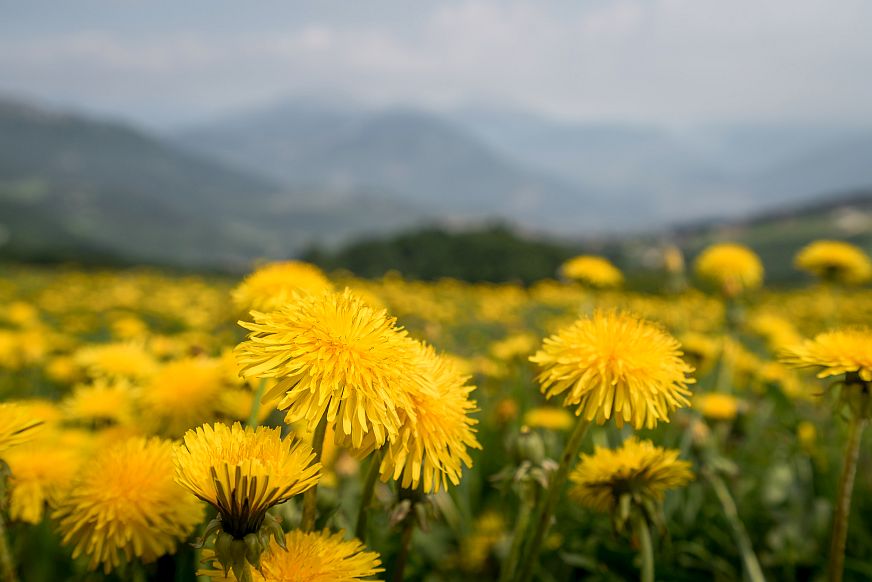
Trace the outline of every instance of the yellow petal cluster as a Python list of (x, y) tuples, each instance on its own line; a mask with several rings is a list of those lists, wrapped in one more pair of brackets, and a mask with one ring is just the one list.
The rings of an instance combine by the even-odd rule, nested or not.
[(565, 262), (560, 269), (560, 274), (567, 279), (578, 280), (596, 287), (614, 287), (620, 285), (623, 281), (623, 276), (620, 270), (609, 261), (603, 257), (591, 255), (580, 255)]
[(65, 495), (70, 483), (74, 478), (82, 461), (82, 451), (71, 446), (51, 430), (49, 435), (43, 434), (35, 440), (7, 452), (4, 459), (8, 464), (11, 474), (9, 481), (9, 514), (11, 519), (36, 524), (42, 521), (46, 504), (55, 504)]
[(819, 334), (814, 338), (784, 349), (781, 353), (781, 360), (796, 367), (819, 367), (818, 379), (849, 373), (857, 373), (862, 380), (872, 383), (872, 329), (864, 328), (852, 328), (830, 331)]
[(187, 430), (213, 417), (213, 413), (218, 407), (218, 402), (223, 384), (223, 370), (218, 359), (198, 357), (189, 357), (169, 362), (160, 366), (143, 388), (141, 392), (140, 403), (146, 414), (145, 424), (151, 431), (175, 437), (180, 436)]
[(18, 445), (31, 439), (42, 423), (42, 419), (34, 418), (27, 407), (12, 403), (0, 403), (0, 455), (12, 447)]
[(157, 439), (133, 438), (104, 449), (82, 467), (79, 475), (52, 516), (58, 520), (64, 544), (73, 545), (73, 558), (83, 554), (89, 556), (89, 568), (94, 569), (101, 564), (106, 573), (135, 557), (148, 563), (165, 554), (173, 552), (178, 542), (187, 538), (203, 517), (203, 506), (173, 480), (173, 447), (170, 442)]
[(306, 262), (296, 261), (286, 261), (267, 264), (246, 277), (232, 292), (233, 301), (239, 310), (247, 312), (251, 310), (271, 311), (293, 300), (296, 294), (319, 293), (332, 287), (331, 283), (319, 268)]
[(742, 405), (741, 401), (732, 395), (721, 393), (708, 393), (699, 395), (694, 398), (693, 407), (699, 411), (705, 417), (714, 420), (731, 420), (735, 418), (739, 411)]
[(213, 505), (220, 513), (223, 530), (240, 539), (246, 534), (258, 531), (268, 508), (291, 498), (316, 484), (320, 476), (321, 465), (314, 462), (314, 453), (309, 446), (288, 436), (282, 439), (280, 428), (244, 428), (237, 422), (231, 426), (221, 423), (207, 425), (188, 431), (175, 453), (176, 481), (200, 499)]
[(593, 454), (581, 456), (581, 460), (569, 476), (571, 484), (570, 496), (583, 505), (602, 512), (609, 512), (615, 508), (621, 495), (628, 494), (661, 502), (667, 490), (684, 486), (693, 479), (690, 463), (678, 459), (679, 451), (657, 447), (650, 441), (629, 437), (619, 449), (596, 447)]
[(627, 313), (599, 311), (588, 318), (582, 319), (544, 340), (543, 346), (530, 360), (540, 366), (541, 371), (537, 378), (545, 395), (550, 398), (564, 394), (564, 406), (578, 406), (576, 414), (601, 425), (613, 417), (619, 427), (628, 422), (636, 428), (653, 428), (659, 420), (668, 422), (668, 414), (676, 408), (690, 405), (688, 384), (694, 381), (689, 375), (693, 369), (682, 360), (679, 343), (659, 327)]
[(285, 421), (290, 424), (304, 420), (312, 433), (325, 415), (329, 423), (335, 423), (336, 443), (349, 442), (354, 448), (363, 448), (366, 440), (380, 446), (397, 435), (400, 425), (399, 410), (412, 411), (409, 395), (420, 381), (420, 372), (416, 369), (415, 344), (385, 311), (376, 311), (346, 289), (343, 293), (330, 292), (301, 298), (271, 313), (252, 312), (253, 322), (239, 322), (252, 333), (235, 351), (244, 377), (272, 377), (278, 380), (265, 396), (265, 401), (281, 397), (277, 407), (288, 412)]
[(423, 372), (424, 384), (410, 394), (414, 415), (402, 411), (403, 419), (397, 437), (388, 444), (380, 468), (381, 480), (395, 479), (403, 488), (417, 488), (420, 483), (425, 494), (447, 488), (448, 483), (459, 484), (463, 465), (472, 466), (468, 448), (482, 448), (476, 439), (474, 426), (478, 422), (469, 415), (476, 410), (476, 403), (468, 397), (474, 387), (466, 384), (468, 378), (459, 373), (452, 361), (438, 356), (430, 346), (419, 345), (418, 366)]
[[(261, 570), (251, 572), (253, 580), (257, 582), (354, 582), (374, 576), (383, 571), (378, 553), (367, 551), (364, 545), (356, 539), (345, 540), (343, 532), (331, 533), (326, 529), (320, 532), (305, 532), (294, 530), (286, 533), (284, 541), (287, 549), (281, 548), (273, 539), (268, 551), (261, 556)], [(200, 570), (198, 574), (217, 580), (234, 580), (234, 578), (226, 578), (222, 569), (215, 568), (208, 570)]]
[(764, 271), (762, 263), (754, 251), (743, 245), (732, 243), (723, 243), (713, 245), (704, 250), (696, 259), (695, 268), (697, 275), (718, 285), (727, 296), (734, 296), (744, 291), (758, 288), (762, 284)]
[(808, 272), (821, 279), (835, 281), (848, 284), (861, 284), (872, 278), (872, 261), (864, 251), (855, 245), (843, 241), (825, 240), (819, 240), (811, 243), (799, 251), (794, 260), (794, 264), (798, 269)]

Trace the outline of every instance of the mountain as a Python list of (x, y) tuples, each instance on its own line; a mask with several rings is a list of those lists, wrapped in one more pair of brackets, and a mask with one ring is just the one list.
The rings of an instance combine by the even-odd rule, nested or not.
[(517, 222), (529, 228), (570, 233), (598, 227), (618, 214), (606, 197), (596, 197), (581, 184), (575, 184), (525, 166), (497, 152), (449, 120), (430, 113), (401, 108), (378, 110), (355, 109), (339, 111), (315, 104), (294, 102), (266, 112), (262, 111), (183, 131), (176, 141), (187, 148), (248, 170), (263, 173), (291, 188), (310, 187), (325, 190), (340, 200), (356, 192), (378, 193), (394, 199), (406, 200), (449, 223), (475, 222), (495, 217)]
[(121, 123), (89, 118), (4, 100), (0, 102), (0, 215), (1, 251), (7, 255), (30, 257), (63, 257), (84, 255), (117, 256), (133, 261), (151, 261), (179, 265), (240, 266), (259, 256), (290, 256), (314, 240), (330, 243), (361, 234), (407, 225), (422, 213), (406, 204), (380, 198), (351, 197), (340, 209), (310, 191), (290, 191), (266, 179), (184, 151), (160, 139)]

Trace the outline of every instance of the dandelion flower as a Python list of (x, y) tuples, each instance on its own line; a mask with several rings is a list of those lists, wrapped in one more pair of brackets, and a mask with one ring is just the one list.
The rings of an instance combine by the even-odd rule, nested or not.
[(704, 417), (714, 420), (731, 420), (736, 417), (742, 405), (741, 401), (732, 395), (721, 393), (710, 393), (698, 395), (694, 400), (693, 407), (699, 410)]
[(534, 408), (526, 412), (523, 418), (524, 424), (532, 428), (542, 428), (550, 430), (558, 430), (562, 431), (569, 430), (574, 424), (572, 415), (562, 408), (559, 408), (547, 406)]
[(229, 546), (234, 542), (256, 544), (247, 560), (256, 565), (257, 559), (265, 549), (264, 544), (268, 536), (262, 535), (261, 528), (274, 535), (280, 535), (280, 530), (274, 520), (267, 520), (267, 509), (283, 502), (315, 485), (320, 477), (321, 465), (313, 462), (315, 455), (309, 446), (288, 437), (281, 439), (281, 429), (263, 427), (243, 429), (239, 422), (229, 426), (220, 422), (188, 431), (184, 437), (184, 444), (178, 446), (175, 454), (176, 480), (200, 499), (214, 506), (219, 511), (219, 517), (207, 531), (206, 537), (217, 532), (216, 549), (220, 561), (239, 575), (246, 567), (243, 561), (234, 559), (234, 553)]
[(364, 438), (378, 446), (396, 435), (400, 425), (398, 409), (409, 411), (412, 407), (408, 394), (420, 375), (415, 366), (415, 345), (384, 311), (375, 311), (346, 289), (341, 293), (327, 293), (302, 298), (271, 313), (252, 312), (254, 323), (239, 322), (253, 333), (237, 347), (238, 358), (244, 377), (277, 377), (277, 383), (263, 397), (267, 401), (281, 396), (277, 408), (288, 411), (285, 420), (289, 424), (305, 420), (308, 432), (314, 432), (322, 418), (335, 425), (337, 443), (348, 440), (354, 448), (364, 448)]
[(12, 519), (34, 524), (42, 521), (46, 503), (55, 504), (61, 499), (73, 479), (82, 460), (80, 451), (74, 448), (62, 445), (59, 438), (43, 437), (15, 448), (5, 453), (5, 458), (10, 470), (9, 514)]
[(141, 379), (150, 375), (155, 369), (157, 365), (152, 355), (142, 346), (136, 343), (113, 343), (107, 344), (87, 346), (78, 350), (74, 356), (76, 363), (87, 371), (91, 377), (123, 377), (133, 379)]
[(731, 243), (723, 243), (710, 246), (702, 252), (696, 260), (695, 267), (697, 274), (702, 278), (717, 284), (726, 295), (732, 297), (737, 295), (744, 291), (757, 288), (762, 284), (764, 271), (763, 266), (758, 256), (750, 249), (742, 245)]
[(560, 268), (561, 275), (566, 278), (580, 281), (596, 287), (612, 287), (620, 285), (623, 281), (623, 274), (611, 262), (602, 257), (590, 255), (581, 255), (566, 261)]
[[(306, 533), (299, 530), (295, 530), (284, 534), (282, 547), (273, 540), (268, 552), (263, 553), (260, 572), (254, 572), (253, 581), (262, 582), (355, 582), (382, 572), (381, 563), (378, 553), (367, 551), (364, 545), (356, 539), (345, 540), (342, 531), (332, 534), (327, 530)], [(213, 569), (197, 573), (217, 579), (225, 579), (222, 570)]]
[(690, 405), (688, 384), (694, 381), (689, 375), (693, 369), (681, 359), (680, 344), (660, 328), (629, 314), (610, 312), (597, 312), (589, 318), (582, 319), (545, 340), (543, 346), (530, 360), (540, 366), (541, 371), (537, 378), (547, 398), (564, 394), (564, 406), (578, 406), (576, 413), (586, 420), (602, 424), (613, 417), (619, 427), (628, 422), (636, 428), (652, 428), (660, 421), (668, 421), (668, 414), (676, 408)]
[(157, 439), (133, 438), (103, 450), (83, 466), (78, 477), (52, 516), (58, 520), (64, 543), (73, 545), (73, 558), (83, 554), (90, 556), (89, 567), (95, 570), (101, 563), (106, 573), (135, 558), (147, 563), (174, 550), (178, 542), (188, 537), (203, 517), (202, 506), (173, 480), (173, 448), (170, 442)]
[(218, 360), (198, 357), (191, 357), (169, 362), (161, 366), (141, 390), (140, 403), (153, 430), (171, 436), (179, 436), (187, 430), (210, 418), (219, 407), (218, 402), (223, 384), (223, 372)]
[(72, 394), (63, 401), (62, 408), (66, 417), (71, 420), (80, 421), (102, 425), (109, 424), (129, 424), (133, 417), (133, 388), (129, 381), (122, 379), (111, 380), (104, 378), (96, 379), (91, 385), (79, 385), (74, 388)]
[(872, 382), (872, 330), (865, 328), (849, 328), (821, 333), (811, 340), (807, 340), (781, 351), (781, 358), (785, 363), (798, 367), (817, 367), (821, 369), (817, 375), (818, 379), (850, 373), (856, 373), (864, 382)]
[(268, 264), (258, 269), (243, 280), (241, 284), (233, 290), (232, 295), (234, 303), (240, 311), (272, 311), (293, 300), (296, 294), (320, 293), (333, 287), (322, 271), (315, 266), (308, 263), (297, 261), (286, 261)]
[(621, 502), (621, 497), (627, 495), (637, 504), (645, 505), (662, 502), (666, 490), (684, 486), (693, 479), (690, 463), (678, 459), (679, 451), (655, 447), (651, 441), (629, 437), (619, 449), (596, 447), (593, 455), (581, 455), (581, 461), (571, 473), (569, 479), (573, 485), (570, 490), (570, 496), (581, 504), (601, 512), (612, 512)]
[(36, 434), (36, 429), (41, 426), (43, 420), (33, 417), (27, 407), (14, 403), (0, 403), (0, 455), (12, 447), (28, 441)]
[(872, 278), (872, 262), (867, 254), (857, 246), (846, 242), (829, 240), (820, 240), (811, 243), (798, 252), (793, 262), (797, 268), (810, 273), (820, 279), (834, 281), (849, 284), (862, 284)]
[(469, 416), (476, 408), (476, 403), (468, 397), (474, 387), (466, 384), (468, 378), (460, 374), (450, 361), (438, 356), (430, 346), (419, 345), (419, 366), (424, 372), (424, 386), (410, 394), (414, 409), (414, 416), (404, 413), (404, 421), (400, 427), (398, 437), (388, 444), (380, 469), (382, 480), (395, 479), (403, 488), (415, 489), (423, 479), (423, 492), (428, 493), (445, 489), (449, 481), (455, 485), (459, 484), (463, 464), (470, 468), (472, 464), (467, 448), (482, 448), (475, 437), (474, 425), (478, 422)]

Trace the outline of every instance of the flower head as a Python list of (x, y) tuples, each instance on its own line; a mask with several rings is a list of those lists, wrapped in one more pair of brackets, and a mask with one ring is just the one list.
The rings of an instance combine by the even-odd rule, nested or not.
[(142, 346), (136, 343), (113, 343), (82, 347), (75, 355), (76, 363), (87, 370), (91, 377), (122, 377), (134, 379), (141, 379), (150, 375), (156, 369), (156, 363), (152, 355)]
[(274, 377), (279, 381), (264, 395), (265, 400), (281, 397), (277, 407), (287, 411), (286, 420), (288, 424), (304, 420), (312, 433), (323, 417), (335, 425), (336, 443), (349, 442), (354, 448), (365, 448), (365, 440), (378, 446), (397, 435), (400, 426), (399, 409), (410, 411), (412, 406), (408, 395), (421, 378), (415, 364), (415, 345), (384, 311), (375, 311), (347, 290), (342, 293), (330, 292), (302, 298), (271, 313), (252, 312), (254, 323), (239, 322), (250, 331), (249, 338), (236, 348), (243, 376)]
[(403, 413), (404, 420), (400, 427), (398, 437), (388, 444), (380, 469), (382, 479), (386, 481), (391, 477), (399, 482), (402, 487), (414, 489), (423, 481), (423, 492), (428, 493), (446, 488), (449, 481), (455, 485), (459, 484), (463, 464), (471, 468), (472, 462), (467, 449), (480, 447), (473, 427), (478, 422), (469, 415), (476, 410), (476, 403), (468, 397), (474, 387), (466, 384), (468, 378), (459, 373), (452, 362), (437, 355), (431, 347), (420, 345), (418, 349), (418, 364), (424, 374), (424, 385), (410, 394), (415, 415)]
[(238, 539), (258, 531), (269, 508), (285, 501), (316, 484), (320, 475), (320, 464), (313, 463), (314, 454), (311, 448), (289, 436), (282, 440), (280, 428), (243, 428), (238, 422), (230, 426), (220, 423), (200, 427), (185, 434), (183, 445), (178, 446), (175, 454), (176, 480), (200, 499), (214, 506), (219, 512), (223, 530)]
[(849, 328), (821, 333), (813, 339), (804, 341), (781, 351), (781, 359), (786, 363), (798, 367), (816, 367), (821, 368), (817, 376), (823, 378), (855, 372), (864, 382), (872, 382), (872, 330), (865, 328)]
[(70, 396), (63, 401), (63, 410), (68, 419), (78, 421), (100, 424), (118, 424), (125, 425), (130, 423), (133, 417), (133, 389), (129, 381), (123, 378), (111, 380), (106, 378), (99, 378), (87, 385), (77, 385)]
[(574, 420), (571, 414), (564, 409), (550, 406), (544, 406), (531, 409), (524, 414), (523, 420), (524, 424), (532, 428), (542, 428), (552, 430), (569, 430), (574, 424)]
[(140, 403), (147, 415), (147, 423), (153, 431), (175, 437), (182, 435), (185, 431), (209, 419), (217, 408), (223, 384), (223, 371), (218, 360), (198, 357), (191, 357), (168, 362), (160, 367), (143, 387), (140, 398)]
[(73, 544), (73, 558), (85, 553), (90, 557), (89, 566), (93, 570), (101, 563), (105, 573), (136, 557), (147, 563), (173, 551), (178, 542), (188, 537), (203, 517), (202, 506), (173, 481), (173, 449), (171, 443), (157, 439), (133, 438), (103, 450), (83, 466), (78, 476), (54, 513), (63, 536), (63, 544)]
[(560, 268), (561, 275), (566, 278), (578, 280), (596, 287), (612, 287), (620, 285), (623, 281), (623, 274), (611, 262), (602, 257), (590, 255), (581, 255), (568, 260)]
[(872, 278), (872, 262), (867, 254), (857, 246), (842, 241), (820, 240), (811, 243), (799, 251), (794, 260), (795, 267), (822, 279), (835, 281), (848, 284), (861, 284)]
[(628, 422), (637, 428), (656, 426), (658, 421), (668, 421), (668, 414), (676, 408), (689, 405), (687, 385), (694, 381), (689, 375), (693, 369), (682, 360), (679, 343), (660, 328), (629, 314), (597, 311), (590, 318), (582, 319), (545, 340), (543, 346), (530, 360), (540, 365), (541, 371), (537, 378), (547, 398), (564, 394), (564, 406), (578, 405), (576, 414), (602, 425), (613, 416), (619, 427)]
[(722, 393), (709, 393), (698, 395), (694, 400), (693, 407), (699, 410), (704, 417), (714, 420), (730, 420), (734, 419), (743, 405), (742, 401), (731, 395)]
[(735, 296), (746, 290), (755, 289), (762, 284), (764, 271), (763, 266), (758, 256), (749, 248), (739, 244), (731, 243), (714, 244), (704, 250), (696, 259), (695, 268), (698, 275), (702, 278), (717, 284), (726, 296)]
[(571, 473), (569, 478), (573, 486), (570, 490), (570, 496), (587, 507), (603, 512), (612, 511), (620, 502), (622, 496), (629, 495), (632, 501), (638, 504), (662, 502), (666, 490), (683, 486), (693, 479), (690, 463), (678, 459), (679, 451), (655, 447), (651, 441), (641, 441), (634, 437), (629, 437), (618, 450), (596, 447), (593, 455), (582, 455), (580, 462)]
[[(269, 550), (263, 554), (261, 561), (261, 571), (253, 573), (253, 581), (262, 582), (355, 582), (382, 572), (379, 556), (376, 552), (365, 551), (365, 547), (358, 539), (345, 540), (342, 531), (332, 534), (327, 530), (320, 532), (306, 532), (295, 530), (284, 534), (282, 547), (273, 540)], [(217, 579), (225, 579), (222, 570), (213, 569), (197, 573)]]
[(318, 293), (333, 287), (322, 271), (315, 266), (308, 263), (297, 261), (286, 261), (267, 264), (245, 278), (241, 284), (233, 290), (232, 294), (234, 303), (240, 311), (272, 311), (293, 300), (295, 294)]

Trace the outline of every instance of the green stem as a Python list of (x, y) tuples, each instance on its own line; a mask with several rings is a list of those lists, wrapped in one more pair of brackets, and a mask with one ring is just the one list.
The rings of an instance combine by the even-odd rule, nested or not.
[(844, 464), (840, 479), (831, 540), (828, 573), (828, 581), (833, 582), (841, 582), (843, 574), (847, 533), (852, 493), (858, 462), (862, 434), (868, 420), (855, 414), (850, 421), (848, 440), (846, 446)]
[(382, 449), (377, 449), (372, 455), (365, 479), (358, 513), (355, 531), (355, 537), (366, 545), (368, 517), (369, 507), (371, 504), (382, 459)]
[(724, 481), (716, 474), (708, 469), (704, 469), (703, 474), (711, 485), (722, 507), (725, 516), (732, 530), (741, 555), (744, 569), (749, 582), (766, 582), (763, 573), (753, 549), (749, 536), (738, 514), (737, 506)]
[(253, 429), (258, 426), (258, 420), (262, 397), (265, 391), (267, 380), (266, 378), (261, 378), (255, 393), (247, 425)]
[(639, 538), (641, 559), (642, 565), (640, 575), (640, 582), (654, 582), (654, 558), (653, 547), (649, 525), (643, 515), (637, 516), (637, 534)]
[(396, 559), (393, 577), (393, 582), (403, 582), (405, 567), (407, 562), (409, 550), (414, 529), (415, 521), (414, 517), (410, 514), (404, 521), (401, 540), (401, 547)]
[(501, 571), (500, 582), (509, 582), (514, 573), (514, 569), (519, 561), (524, 539), (524, 534), (529, 526), (530, 519), (533, 509), (534, 502), (533, 497), (535, 484), (530, 483), (522, 484), (523, 489), (521, 497), (521, 504), (513, 532), (511, 549)]
[[(533, 521), (531, 523), (532, 532), (523, 555), (520, 575), (515, 579), (521, 582), (529, 582), (532, 578), (540, 550), (554, 510), (560, 497), (570, 469), (577, 456), (582, 442), (590, 424), (587, 420), (579, 419), (563, 450), (558, 467), (551, 479), (548, 489), (538, 504)], [(509, 564), (510, 571), (514, 572), (518, 564)]]
[(8, 468), (4, 462), (0, 460), (0, 579), (3, 582), (17, 582), (17, 578), (16, 569), (8, 543), (7, 536), (5, 518), (4, 514), (6, 510)]
[[(300, 527), (303, 532), (309, 532), (314, 530), (317, 511), (317, 484), (304, 492), (302, 517)], [(312, 446), (315, 456), (313, 463), (320, 463), (322, 456), (327, 423), (327, 416), (325, 412), (318, 424), (313, 435), (313, 439)]]

